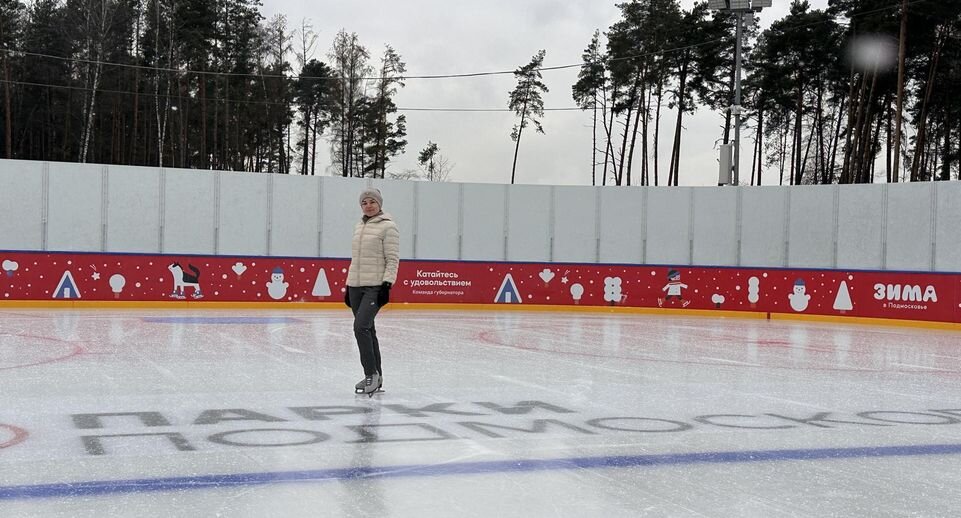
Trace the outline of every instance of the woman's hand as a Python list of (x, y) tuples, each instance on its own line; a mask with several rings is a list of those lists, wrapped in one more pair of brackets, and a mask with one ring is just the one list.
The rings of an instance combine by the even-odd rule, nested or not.
[(378, 306), (382, 307), (389, 303), (390, 291), (392, 284), (388, 282), (383, 282), (378, 293), (377, 300)]

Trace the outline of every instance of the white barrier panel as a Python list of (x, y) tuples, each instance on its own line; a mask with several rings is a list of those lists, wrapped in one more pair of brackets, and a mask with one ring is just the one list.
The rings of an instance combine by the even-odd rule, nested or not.
[(886, 255), (885, 268), (891, 270), (902, 270), (925, 271), (932, 269), (932, 208), (933, 204), (931, 183), (911, 183), (887, 188), (887, 216)]
[[(323, 257), (351, 257), (351, 241), (355, 225), (362, 216), (358, 198), (360, 193), (366, 185), (366, 182), (358, 179), (338, 177), (322, 177), (321, 182), (320, 250), (319, 255)], [(393, 200), (385, 199), (386, 211), (393, 213)]]
[(2, 160), (0, 164), (0, 249), (40, 250), (45, 249), (44, 234), (44, 180), (46, 163), (16, 160)]
[(935, 185), (937, 200), (935, 243), (935, 259), (934, 270), (945, 272), (961, 272), (961, 182), (937, 182)]
[(595, 187), (432, 183), (333, 177), (312, 177), (174, 169), (0, 160), (0, 250), (13, 250), (349, 258), (352, 231), (361, 214), (357, 196), (367, 184), (382, 189), (385, 210), (393, 214), (401, 233), (402, 259), (630, 264), (817, 268), (954, 272), (961, 270), (961, 183), (949, 182), (880, 185), (715, 188)]
[(313, 257), (319, 255), (319, 240), (321, 220), (320, 209), (320, 191), (321, 183), (310, 177), (295, 175), (269, 175), (271, 183), (270, 235), (269, 246), (270, 255), (293, 257)]
[(690, 264), (692, 248), (691, 241), (691, 217), (692, 187), (680, 187), (669, 189), (649, 189), (647, 198), (646, 255), (646, 264), (656, 264), (675, 265)]
[[(399, 256), (403, 259), (410, 259), (415, 257), (414, 244), (414, 235), (416, 224), (416, 211), (415, 182), (383, 180), (377, 180), (371, 184), (380, 190), (384, 198), (383, 210), (391, 214), (394, 218), (399, 230), (401, 243)], [(358, 221), (362, 216), (359, 204), (359, 195), (366, 186), (366, 180), (358, 179), (353, 179), (351, 184), (352, 190), (353, 208), (347, 211), (352, 214), (352, 222)], [(324, 255), (328, 257), (332, 256), (324, 250)], [(348, 239), (348, 251), (350, 245)], [(354, 229), (351, 223), (350, 228)], [(350, 256), (349, 252), (346, 257)]]
[(162, 174), (164, 181), (163, 212), (163, 234), (162, 249), (163, 253), (204, 254), (216, 249), (216, 240), (215, 235), (217, 207), (215, 202), (216, 190), (215, 184), (219, 173), (204, 171), (165, 169)]
[(415, 233), (416, 237), (416, 256), (420, 259), (441, 259), (459, 257), (460, 220), (460, 184), (419, 182), (415, 184), (417, 192), (417, 212)]
[(644, 246), (646, 219), (644, 202), (646, 189), (638, 187), (625, 187), (614, 189), (600, 189), (600, 245), (599, 262), (611, 264), (639, 264), (644, 262)]
[(507, 214), (506, 195), (507, 185), (477, 184), (475, 185), (465, 185), (463, 189), (461, 243), (461, 259), (474, 261), (485, 260), (501, 261), (506, 259), (506, 230)]
[(107, 168), (107, 213), (105, 250), (113, 252), (137, 252), (144, 253), (155, 252), (160, 249), (160, 225), (161, 213), (160, 208), (161, 176), (159, 168), (137, 167), (119, 167), (113, 166)]
[(807, 268), (833, 268), (835, 263), (834, 230), (835, 226), (836, 186), (828, 185), (824, 186), (806, 186), (802, 188), (789, 189), (789, 210), (788, 257), (787, 266)]
[(694, 188), (694, 206), (693, 264), (704, 265), (736, 265), (738, 249), (738, 195), (740, 191), (736, 189)]
[(594, 187), (554, 187), (553, 249), (552, 254), (553, 262), (574, 262), (591, 263), (597, 261), (597, 208), (596, 204), (598, 190)]
[(103, 198), (104, 166), (95, 164), (49, 163), (48, 189), (50, 202), (47, 217), (48, 222), (47, 249), (57, 251), (103, 251)]
[(884, 193), (882, 189), (868, 185), (845, 185), (838, 188), (838, 203), (837, 268), (881, 269), (883, 264), (883, 219)]
[(508, 190), (507, 245), (507, 261), (550, 261), (550, 228), (551, 220), (552, 188), (527, 185), (515, 185)]
[(268, 208), (270, 197), (268, 185), (271, 175), (229, 172), (219, 176), (218, 254), (229, 255), (267, 255)]
[(747, 266), (783, 266), (787, 263), (785, 257), (787, 237), (786, 233), (787, 223), (786, 213), (788, 189), (779, 187), (760, 187), (751, 189), (744, 189), (742, 194), (741, 237), (741, 264)]

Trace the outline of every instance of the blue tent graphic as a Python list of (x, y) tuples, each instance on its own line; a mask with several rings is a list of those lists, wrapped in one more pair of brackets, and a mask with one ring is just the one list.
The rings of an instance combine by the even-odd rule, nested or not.
[(81, 294), (71, 273), (69, 270), (65, 271), (58, 284), (54, 292), (53, 297), (55, 299), (64, 299), (81, 298)]
[(499, 289), (495, 298), (495, 303), (504, 303), (511, 304), (522, 303), (522, 298), (512, 277), (511, 274), (507, 274), (504, 279)]

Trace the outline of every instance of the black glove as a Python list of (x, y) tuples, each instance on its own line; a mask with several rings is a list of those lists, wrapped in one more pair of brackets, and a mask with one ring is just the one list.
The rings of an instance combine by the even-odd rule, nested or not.
[(377, 300), (378, 306), (381, 307), (385, 306), (389, 301), (390, 291), (392, 284), (388, 282), (383, 282), (378, 293)]
[(349, 308), (351, 307), (350, 300), (349, 292), (349, 288), (345, 290), (344, 297), (344, 301), (345, 305)]

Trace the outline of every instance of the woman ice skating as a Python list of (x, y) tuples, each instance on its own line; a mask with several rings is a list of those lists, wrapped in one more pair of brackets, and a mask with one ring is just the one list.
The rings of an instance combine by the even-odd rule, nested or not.
[(363, 217), (355, 226), (352, 243), (352, 254), (346, 284), (345, 302), (352, 310), (354, 317), (353, 327), (365, 376), (355, 387), (356, 393), (371, 396), (383, 386), (383, 372), (381, 366), (381, 356), (374, 321), (379, 309), (389, 302), (390, 289), (397, 277), (399, 258), (400, 235), (392, 216), (382, 211), (383, 197), (377, 188), (368, 188), (361, 192), (359, 199)]

